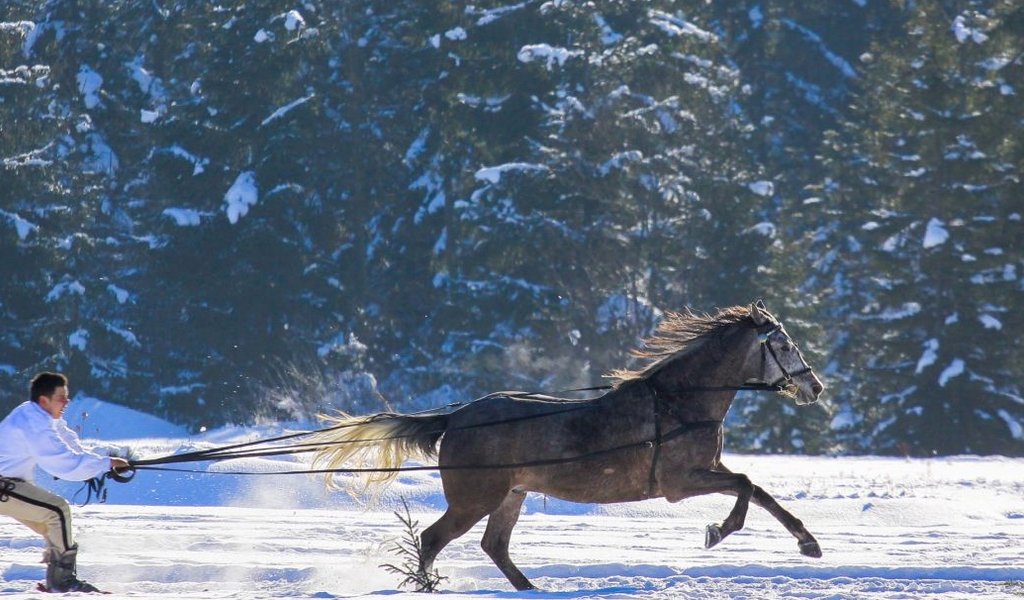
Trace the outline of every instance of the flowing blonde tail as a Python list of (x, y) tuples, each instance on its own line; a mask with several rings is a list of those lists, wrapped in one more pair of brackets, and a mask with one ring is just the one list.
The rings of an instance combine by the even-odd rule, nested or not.
[[(397, 469), (408, 459), (430, 460), (436, 456), (436, 443), (444, 432), (449, 415), (445, 414), (420, 416), (383, 413), (365, 417), (353, 417), (340, 412), (337, 416), (317, 415), (320, 419), (328, 424), (328, 429), (310, 437), (312, 443), (323, 444), (313, 455), (312, 467), (316, 469), (380, 469), (380, 471), (365, 473), (363, 479), (363, 492), (371, 492), (376, 496), (398, 476)], [(347, 487), (334, 481), (334, 473), (327, 472), (324, 483), (331, 489)]]

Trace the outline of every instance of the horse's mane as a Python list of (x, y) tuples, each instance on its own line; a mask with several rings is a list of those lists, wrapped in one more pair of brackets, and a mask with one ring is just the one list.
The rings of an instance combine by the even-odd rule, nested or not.
[(698, 346), (706, 340), (717, 336), (725, 330), (751, 319), (749, 306), (734, 306), (719, 310), (713, 315), (695, 312), (688, 308), (680, 313), (667, 313), (652, 336), (644, 340), (640, 348), (634, 350), (630, 353), (644, 362), (640, 367), (633, 369), (621, 369), (613, 371), (606, 376), (616, 385), (628, 381), (646, 378), (660, 367), (666, 360)]

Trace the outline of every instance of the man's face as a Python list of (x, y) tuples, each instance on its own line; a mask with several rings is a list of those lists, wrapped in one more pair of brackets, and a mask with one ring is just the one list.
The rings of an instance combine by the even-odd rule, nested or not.
[(57, 419), (61, 418), (70, 400), (69, 391), (66, 386), (62, 386), (56, 388), (52, 395), (48, 396), (40, 396), (39, 400), (39, 404), (52, 418)]

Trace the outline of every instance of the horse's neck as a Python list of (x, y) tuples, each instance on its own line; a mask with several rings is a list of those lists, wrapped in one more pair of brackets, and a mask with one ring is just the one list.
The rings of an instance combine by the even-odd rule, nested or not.
[(710, 391), (705, 388), (736, 388), (759, 374), (750, 373), (751, 367), (749, 344), (744, 343), (749, 332), (744, 329), (734, 329), (718, 339), (710, 339), (680, 359), (668, 363), (651, 377), (653, 385), (662, 391), (665, 400), (678, 403), (678, 408), (689, 416), (688, 420), (724, 420), (737, 390)]

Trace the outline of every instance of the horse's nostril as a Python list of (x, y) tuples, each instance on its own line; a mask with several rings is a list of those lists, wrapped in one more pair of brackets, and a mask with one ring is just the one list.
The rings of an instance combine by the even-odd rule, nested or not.
[(823, 391), (824, 389), (823, 385), (819, 383), (816, 383), (812, 385), (812, 390), (815, 396), (820, 395)]

